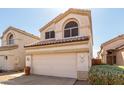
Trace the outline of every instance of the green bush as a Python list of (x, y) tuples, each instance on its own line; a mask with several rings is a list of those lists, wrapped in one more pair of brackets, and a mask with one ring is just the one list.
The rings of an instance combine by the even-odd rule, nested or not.
[(96, 66), (92, 66), (89, 72), (89, 83), (95, 85), (124, 85), (124, 67), (123, 66), (119, 67), (120, 66), (105, 65), (94, 65)]

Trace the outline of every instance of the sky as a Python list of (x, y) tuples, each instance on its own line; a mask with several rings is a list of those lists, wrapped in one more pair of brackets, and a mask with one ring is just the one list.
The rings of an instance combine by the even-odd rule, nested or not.
[[(34, 8), (27, 9), (21, 8), (23, 9), (10, 9), (12, 8), (6, 9), (8, 8), (4, 9), (1, 8), (0, 11), (0, 37), (2, 34), (9, 26), (13, 26), (20, 29), (24, 30), (35, 35), (40, 35), (39, 30), (39, 29), (54, 18), (61, 13), (62, 13), (68, 9), (66, 8), (39, 8), (32, 9)], [(99, 8), (95, 9), (91, 9), (92, 17), (92, 24), (94, 44), (93, 47), (93, 54), (95, 58), (97, 54), (97, 53), (100, 49), (100, 45), (108, 40), (109, 40), (119, 35), (124, 34), (124, 9), (115, 9)]]

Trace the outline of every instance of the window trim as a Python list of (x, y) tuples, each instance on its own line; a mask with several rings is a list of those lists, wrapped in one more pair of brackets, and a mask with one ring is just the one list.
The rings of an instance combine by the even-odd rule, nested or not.
[[(79, 35), (79, 27), (77, 26), (78, 27), (73, 27), (64, 29), (64, 38), (74, 37), (78, 37)], [(77, 28), (78, 30), (78, 35), (74, 36), (72, 36), (72, 29), (74, 29)], [(69, 37), (65, 37), (65, 30), (70, 30), (70, 36)]]
[[(62, 33), (62, 38), (68, 38), (79, 37), (80, 35), (80, 30), (79, 32), (80, 28), (79, 30), (80, 25), (78, 20), (75, 18), (71, 18), (69, 19), (68, 19), (64, 22), (63, 27), (63, 32), (62, 30), (63, 35)], [(72, 31), (70, 31), (71, 35), (69, 37), (65, 37), (65, 30), (66, 30), (70, 29), (68, 30), (72, 29), (71, 30), (75, 28), (78, 28), (78, 32), (76, 36), (72, 36)], [(76, 26), (77, 25), (67, 28), (65, 28), (66, 26), (69, 22), (74, 22), (78, 25)]]
[[(49, 32), (45, 32), (45, 39), (48, 39), (49, 39)], [(47, 34), (48, 34), (48, 38), (47, 38)]]
[[(54, 30), (52, 31), (45, 32), (45, 39), (47, 40), (56, 38), (55, 37), (55, 31)], [(46, 33), (50, 34), (48, 36), (48, 38), (46, 38)], [(52, 34), (50, 33), (54, 32), (54, 37), (52, 37)]]
[(70, 28), (63, 29), (65, 30), (77, 28), (79, 27), (72, 27)]
[[(15, 35), (11, 34), (8, 36), (7, 45), (14, 45), (15, 41), (14, 40), (14, 36)], [(11, 35), (12, 37), (10, 40)]]
[[(78, 32), (77, 30), (77, 35), (73, 36), (72, 35), (72, 29), (69, 30), (71, 30), (70, 34), (71, 32), (71, 36), (69, 37), (74, 37), (79, 36), (79, 31)], [(78, 31), (79, 29), (78, 28), (77, 26)], [(73, 29), (75, 29), (74, 27)]]

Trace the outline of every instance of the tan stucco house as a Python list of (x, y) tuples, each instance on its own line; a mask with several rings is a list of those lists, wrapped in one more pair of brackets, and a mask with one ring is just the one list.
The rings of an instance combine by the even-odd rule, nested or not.
[(124, 35), (122, 35), (124, 34), (120, 35), (106, 42), (101, 45), (101, 49), (99, 53), (98, 52), (98, 57), (103, 60), (101, 61), (104, 63), (111, 64), (120, 65), (124, 65)]
[(61, 14), (47, 24), (41, 28), (40, 29), (41, 37), (39, 42), (36, 42), (32, 44), (28, 44), (25, 46), (26, 56), (26, 66), (30, 66), (31, 68), (31, 73), (35, 74), (44, 75), (54, 76), (65, 77), (81, 79), (87, 79), (88, 74), (88, 70), (89, 70), (91, 66), (92, 52), (93, 39), (92, 32), (91, 14), (91, 10), (73, 9), (72, 8)]
[(1, 39), (0, 54), (0, 70), (20, 70), (24, 69), (25, 63), (25, 54), (24, 45), (32, 43), (39, 40), (39, 37), (33, 35), (17, 28), (13, 27), (8, 27), (3, 33)]

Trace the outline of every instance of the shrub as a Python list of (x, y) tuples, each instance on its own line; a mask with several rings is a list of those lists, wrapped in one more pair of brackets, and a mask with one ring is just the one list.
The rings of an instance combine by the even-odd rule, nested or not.
[(94, 65), (96, 66), (92, 66), (89, 72), (89, 82), (90, 84), (101, 85), (124, 85), (124, 67), (115, 66), (109, 65)]

